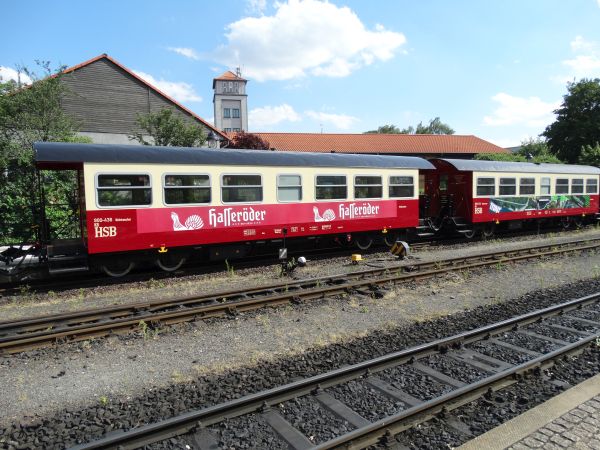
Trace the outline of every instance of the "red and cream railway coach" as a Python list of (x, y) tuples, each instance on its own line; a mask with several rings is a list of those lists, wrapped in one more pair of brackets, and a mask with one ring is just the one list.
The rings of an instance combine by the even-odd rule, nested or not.
[(566, 227), (572, 223), (580, 224), (587, 218), (595, 218), (599, 210), (598, 188), (600, 169), (590, 166), (537, 163), (446, 159), (436, 159), (431, 161), (437, 170), (426, 175), (425, 193), (431, 193), (431, 207), (438, 212), (444, 210), (451, 217), (458, 229), (467, 232), (479, 229), (488, 234), (498, 225), (519, 226), (526, 221), (552, 220), (559, 221)]
[(153, 259), (166, 270), (178, 267), (192, 249), (208, 248), (212, 257), (242, 256), (250, 244), (275, 240), (335, 234), (354, 241), (362, 247), (369, 246), (374, 234), (416, 227), (419, 219), (418, 195), (419, 170), (434, 168), (427, 161), (416, 157), (283, 152), (244, 150), (171, 148), (125, 145), (37, 143), (35, 147), (38, 165), (79, 169), (82, 181), (81, 203), (84, 207), (80, 214), (83, 219), (82, 237), (90, 257), (108, 273), (120, 274), (129, 270), (135, 261)]

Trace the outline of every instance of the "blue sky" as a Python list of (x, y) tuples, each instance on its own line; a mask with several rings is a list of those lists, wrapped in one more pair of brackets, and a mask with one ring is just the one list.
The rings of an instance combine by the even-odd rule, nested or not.
[(460, 134), (473, 134), (503, 146), (517, 145), (525, 138), (538, 136), (554, 119), (552, 112), (561, 102), (568, 81), (600, 76), (600, 0), (421, 0), (358, 0), (325, 2), (314, 0), (222, 0), (218, 2), (133, 0), (56, 0), (5, 3), (0, 58), (0, 76), (11, 79), (17, 66), (34, 67), (35, 59), (51, 61), (53, 65), (73, 66), (105, 52), (181, 102), (206, 120), (213, 121), (212, 78), (241, 65), (243, 77), (247, 78), (250, 131), (360, 133), (388, 123), (404, 128), (438, 116)]

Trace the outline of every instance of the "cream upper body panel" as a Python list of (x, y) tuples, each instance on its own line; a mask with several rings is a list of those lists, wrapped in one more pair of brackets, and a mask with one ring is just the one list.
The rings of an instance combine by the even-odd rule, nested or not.
[[(326, 200), (316, 200), (315, 191), (316, 175), (341, 175), (346, 176), (347, 200), (354, 200), (354, 176), (381, 176), (383, 196), (372, 201), (389, 199), (388, 192), (390, 176), (412, 176), (414, 188), (412, 199), (418, 198), (419, 186), (419, 173), (418, 169), (392, 168), (303, 167), (297, 167), (221, 165), (157, 164), (84, 163), (85, 196), (87, 210), (126, 208), (159, 208), (167, 206), (164, 201), (164, 176), (168, 174), (195, 175), (208, 175), (210, 179), (211, 193), (211, 202), (201, 206), (233, 205), (222, 201), (221, 188), (223, 175), (261, 175), (263, 191), (263, 204), (290, 203), (277, 201), (277, 175), (297, 175), (301, 177), (303, 203), (317, 202)], [(151, 204), (142, 206), (99, 207), (97, 199), (98, 175), (102, 174), (149, 175), (152, 192)], [(194, 206), (199, 206), (182, 204), (179, 207)], [(370, 199), (361, 198), (355, 200), (366, 201)], [(327, 200), (330, 201), (344, 201), (342, 200)]]

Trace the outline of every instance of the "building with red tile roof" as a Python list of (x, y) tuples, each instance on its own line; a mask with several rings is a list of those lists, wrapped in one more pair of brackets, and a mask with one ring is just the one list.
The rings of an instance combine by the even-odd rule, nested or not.
[(508, 153), (505, 149), (472, 135), (425, 135), (403, 134), (339, 134), (317, 133), (279, 133), (257, 132), (256, 134), (269, 143), (270, 148), (283, 151), (314, 152), (359, 153), (399, 155), (413, 155), (429, 157), (450, 156), (457, 158), (471, 158), (478, 153)]

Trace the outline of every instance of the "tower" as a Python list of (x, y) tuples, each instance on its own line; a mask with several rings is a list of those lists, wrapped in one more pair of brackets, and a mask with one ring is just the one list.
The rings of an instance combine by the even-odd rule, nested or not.
[(235, 73), (228, 71), (213, 79), (213, 86), (214, 94), (213, 98), (214, 110), (214, 121), (215, 127), (226, 132), (244, 131), (248, 131), (248, 120), (247, 103), (246, 86), (247, 80), (242, 78), (239, 66)]

